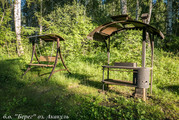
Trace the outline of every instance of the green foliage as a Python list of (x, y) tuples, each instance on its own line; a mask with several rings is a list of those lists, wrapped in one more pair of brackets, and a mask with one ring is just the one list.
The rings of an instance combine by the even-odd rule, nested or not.
[(76, 54), (81, 54), (84, 49), (85, 49), (84, 46), (87, 42), (86, 37), (87, 35), (94, 27), (91, 22), (90, 18), (89, 18), (83, 14), (85, 10), (84, 6), (77, 4), (74, 1), (72, 5), (65, 5), (57, 8), (51, 13), (45, 17), (44, 18), (46, 19), (43, 19), (43, 26), (47, 29), (43, 32), (46, 33), (56, 33), (63, 37), (65, 39), (64, 43), (62, 43), (63, 50), (65, 53)]
[[(20, 58), (15, 57), (16, 50), (15, 33), (12, 31), (13, 27), (12, 15), (10, 3), (6, 5), (2, 3), (0, 5), (6, 6), (0, 8), (0, 18), (2, 18), (4, 13), (4, 18), (0, 28), (0, 83), (0, 96), (1, 100), (0, 105), (0, 119), (4, 114), (13, 115), (17, 113), (26, 114), (34, 114), (46, 116), (50, 114), (55, 115), (68, 115), (69, 119), (86, 120), (97, 119), (97, 120), (106, 119), (125, 119), (140, 120), (147, 119), (151, 120), (164, 119), (178, 119), (178, 102), (179, 98), (178, 85), (179, 76), (178, 59), (178, 42), (179, 38), (175, 36), (168, 38), (173, 40), (165, 44), (161, 40), (154, 43), (159, 49), (155, 49), (153, 92), (153, 96), (149, 97), (146, 103), (139, 99), (132, 98), (133, 89), (120, 86), (109, 86), (109, 91), (101, 92), (101, 75), (102, 77), (101, 65), (107, 64), (107, 57), (105, 43), (87, 40), (86, 37), (95, 27), (110, 20), (108, 16), (120, 14), (120, 0), (107, 0), (103, 2), (96, 0), (88, 0), (88, 2), (84, 0), (76, 1), (43, 0), (43, 14), (40, 13), (40, 0), (28, 0), (24, 9), (23, 20), (23, 25), (21, 34), (23, 41), (23, 45), (26, 54)], [(31, 43), (27, 37), (39, 33), (39, 24), (42, 22), (43, 28), (43, 34), (50, 33), (56, 33), (63, 37), (65, 41), (60, 42), (65, 62), (72, 74), (70, 75), (63, 72), (54, 73), (52, 77), (48, 82), (46, 79), (49, 75), (41, 76), (43, 74), (51, 71), (51, 69), (45, 68), (41, 68), (33, 69), (26, 74), (23, 79), (21, 76), (27, 67), (30, 60), (32, 49)], [(142, 32), (133, 30), (114, 35), (111, 39), (111, 65), (115, 62), (137, 62), (141, 67)], [(166, 6), (162, 1), (158, 1), (154, 5), (151, 21), (152, 25), (165, 32), (165, 18)], [(50, 55), (54, 55), (56, 43), (52, 52), (53, 43), (43, 43), (44, 47), (40, 46), (40, 53), (37, 49), (37, 54)], [(131, 79), (132, 74), (117, 72), (110, 73), (114, 78)], [(135, 19), (135, 2), (128, 0), (128, 9), (131, 16)], [(148, 0), (143, 1), (139, 0), (141, 12), (147, 12), (148, 8)], [(148, 43), (146, 56), (147, 66), (150, 66), (150, 55), (151, 51)], [(163, 47), (167, 50), (175, 51), (175, 54), (159, 50)], [(62, 65), (59, 61), (58, 65)]]
[(112, 36), (111, 42), (112, 40), (111, 45), (112, 43), (111, 48), (111, 52), (112, 56), (118, 56), (112, 61), (116, 62), (114, 61), (127, 62), (138, 62), (139, 66), (140, 64), (141, 59), (142, 43), (142, 38), (141, 33), (142, 35), (141, 31), (128, 31), (124, 32), (120, 34), (113, 37)]
[(165, 26), (166, 18), (166, 4), (161, 0), (157, 0), (155, 4), (153, 6), (153, 11), (152, 13), (150, 25), (155, 26), (155, 28), (160, 29), (158, 30), (162, 31), (162, 33), (166, 34), (166, 24)]
[(172, 52), (176, 54), (177, 55), (178, 55), (179, 49), (179, 37), (177, 36), (172, 35), (165, 38), (165, 40), (166, 44), (162, 46), (164, 49), (164, 50)]
[(15, 32), (12, 31), (11, 28), (12, 30), (11, 25), (12, 19), (11, 14), (11, 10), (12, 10), (10, 6), (13, 3), (6, 1), (1, 1), (0, 4), (2, 7), (0, 9), (0, 19), (1, 17), (0, 26), (0, 43), (3, 54), (4, 53), (14, 54), (15, 46), (14, 48), (15, 43), (14, 42), (15, 36)]

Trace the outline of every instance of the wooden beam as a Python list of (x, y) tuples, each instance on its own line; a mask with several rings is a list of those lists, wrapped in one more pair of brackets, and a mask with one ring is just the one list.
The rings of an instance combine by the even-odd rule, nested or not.
[(54, 67), (54, 65), (41, 64), (34, 64), (30, 63), (29, 66), (34, 66), (47, 67)]
[(56, 57), (43, 56), (40, 56), (39, 60), (42, 61), (54, 62)]
[(137, 86), (132, 83), (134, 82), (129, 81), (119, 80), (109, 79), (105, 79), (103, 82), (106, 84), (119, 85), (127, 86), (131, 87), (135, 87)]
[[(142, 67), (145, 67), (146, 61), (146, 29), (144, 26), (143, 30), (143, 34), (142, 47)], [(146, 101), (146, 91), (145, 93), (146, 89), (144, 87), (143, 90), (143, 100)], [(137, 88), (136, 87), (136, 89), (137, 89)]]
[(114, 66), (126, 66), (133, 67), (137, 67), (137, 63), (133, 63), (125, 62), (116, 62), (115, 61)]

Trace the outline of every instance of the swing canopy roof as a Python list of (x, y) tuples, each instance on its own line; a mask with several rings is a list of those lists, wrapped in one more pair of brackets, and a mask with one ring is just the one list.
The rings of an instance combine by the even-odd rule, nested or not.
[(36, 37), (41, 39), (45, 41), (46, 42), (52, 42), (57, 40), (58, 37), (60, 41), (65, 41), (63, 40), (65, 39), (60, 36), (56, 34), (44, 34), (46, 35), (41, 35), (31, 36), (27, 38), (35, 38)]
[(114, 20), (112, 22), (106, 23), (102, 25), (99, 26), (95, 29), (89, 34), (88, 34), (87, 38), (93, 40), (104, 42), (104, 40), (108, 39), (109, 38), (113, 35), (120, 32), (127, 30), (143, 30), (145, 28), (148, 33), (151, 34), (155, 35), (162, 39), (164, 39), (164, 37), (163, 33), (159, 30), (155, 28), (150, 25), (146, 24), (142, 22), (131, 19), (128, 15), (121, 15), (117, 16), (114, 16), (110, 17)]

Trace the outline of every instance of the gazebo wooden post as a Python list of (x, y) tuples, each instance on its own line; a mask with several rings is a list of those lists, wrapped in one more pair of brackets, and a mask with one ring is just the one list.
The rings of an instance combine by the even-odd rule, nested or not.
[(110, 39), (109, 37), (108, 42), (107, 54), (108, 60), (108, 66), (110, 63)]
[(152, 34), (150, 42), (151, 46), (151, 69), (152, 67), (151, 71), (151, 75), (150, 88), (150, 93), (152, 96), (152, 89), (153, 75), (153, 68), (154, 54), (154, 34)]
[[(144, 26), (143, 30), (143, 34), (142, 47), (142, 67), (145, 67), (146, 59), (146, 29)], [(143, 100), (146, 101), (146, 90), (147, 89), (143, 88)]]
[[(108, 66), (110, 63), (110, 37), (108, 40), (107, 52), (108, 62)], [(107, 79), (109, 79), (109, 68), (107, 68)], [(109, 86), (107, 83), (107, 88), (108, 90)]]
[[(142, 36), (143, 37), (142, 42), (142, 68), (145, 68), (146, 60), (146, 29), (144, 26)], [(135, 96), (142, 96), (144, 101), (146, 101), (146, 88), (140, 88), (136, 87), (135, 90)]]
[(145, 67), (146, 59), (146, 28), (143, 28), (143, 34), (142, 47), (142, 67)]
[(102, 83), (102, 89), (104, 92), (104, 70), (105, 68), (103, 66), (103, 70)]
[[(109, 37), (108, 42), (107, 54), (108, 60), (108, 66), (110, 63), (110, 39)], [(109, 69), (108, 67), (107, 79), (109, 79)]]
[[(107, 50), (107, 60), (108, 58), (107, 62), (109, 66), (110, 62), (110, 37), (108, 40), (108, 45), (107, 43), (104, 39), (104, 43), (105, 43)], [(105, 88), (104, 83), (104, 70), (105, 68), (103, 66), (103, 73), (102, 81), (103, 83), (102, 88), (104, 91), (104, 86)], [(107, 79), (109, 79), (109, 68), (107, 68)], [(107, 83), (107, 87), (108, 89), (108, 85)]]

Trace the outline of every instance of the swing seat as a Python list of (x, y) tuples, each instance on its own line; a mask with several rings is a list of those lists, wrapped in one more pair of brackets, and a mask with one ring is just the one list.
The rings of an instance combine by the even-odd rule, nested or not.
[[(47, 62), (45, 61), (50, 62), (55, 62), (55, 59), (56, 57), (42, 56), (40, 56), (39, 61), (42, 61), (40, 62), (44, 61)], [(42, 64), (34, 64), (30, 63), (29, 65), (31, 66), (35, 66), (46, 67), (54, 67), (54, 65)]]
[[(48, 62), (55, 62), (55, 59), (56, 57), (42, 56), (40, 56), (39, 61), (43, 62), (41, 61), (45, 62), (43, 61)], [(30, 63), (29, 65), (31, 66), (35, 66), (46, 67), (54, 67), (54, 65), (42, 64), (34, 64)]]
[(55, 62), (55, 59), (56, 57), (43, 56), (40, 56), (39, 61), (44, 61), (51, 62)]

